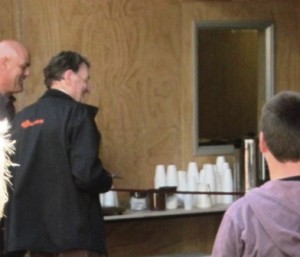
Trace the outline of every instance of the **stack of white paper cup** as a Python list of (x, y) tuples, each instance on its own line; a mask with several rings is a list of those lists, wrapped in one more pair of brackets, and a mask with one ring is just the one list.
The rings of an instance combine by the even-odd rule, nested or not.
[(167, 166), (166, 181), (166, 185), (169, 186), (173, 187), (177, 187), (178, 183), (177, 178), (178, 180), (177, 175), (177, 170), (176, 165), (171, 164)]
[[(197, 195), (197, 200), (196, 207), (201, 208), (210, 208), (212, 206), (211, 197), (210, 195), (206, 194), (201, 194)], [(208, 192), (210, 191), (209, 186), (208, 184), (200, 183), (198, 185), (198, 191), (201, 192)]]
[[(176, 165), (171, 164), (167, 166), (166, 179), (166, 183), (168, 187), (177, 187), (177, 170)], [(176, 209), (178, 206), (176, 193), (171, 193), (173, 194), (167, 194), (166, 197), (166, 209)]]
[(187, 172), (188, 179), (192, 181), (198, 181), (199, 176), (199, 172), (197, 163), (195, 162), (189, 162)]
[[(178, 182), (177, 191), (187, 191), (187, 172), (182, 170), (180, 170), (177, 172), (178, 178)], [(184, 205), (184, 194), (177, 194), (178, 200), (178, 206), (183, 207)]]
[[(222, 179), (222, 188), (224, 192), (232, 192), (233, 190), (233, 180), (232, 173), (230, 168), (226, 168), (223, 170)], [(223, 199), (222, 203), (226, 204), (230, 204), (232, 203), (234, 199), (233, 195), (223, 195)]]
[(216, 163), (218, 170), (222, 170), (223, 166), (223, 165), (226, 161), (225, 162), (225, 157), (223, 156), (217, 156), (216, 161)]
[(191, 194), (184, 194), (184, 208), (185, 210), (189, 210), (193, 209), (193, 195)]
[[(199, 178), (199, 173), (198, 166), (196, 162), (189, 162), (187, 172), (187, 187), (188, 191), (197, 191), (197, 186)], [(196, 195), (191, 194), (192, 201), (192, 205), (195, 206), (196, 202)]]
[(154, 180), (154, 188), (157, 189), (161, 187), (165, 187), (166, 185), (166, 175), (165, 166), (160, 164), (156, 166)]
[(111, 190), (105, 193), (104, 194), (104, 198), (103, 202), (104, 200), (103, 206), (106, 207), (118, 207), (119, 203), (118, 202), (117, 192)]
[[(218, 156), (216, 160), (217, 172), (217, 178), (216, 176), (217, 184), (217, 191), (227, 192), (231, 192), (234, 190), (233, 185), (233, 178), (231, 170), (228, 161), (227, 163), (224, 156)], [(233, 195), (222, 195), (218, 196), (218, 203), (227, 204), (228, 204), (232, 203), (234, 198)]]
[[(203, 181), (201, 181), (201, 183), (208, 184), (211, 191), (216, 191), (216, 178), (214, 166), (213, 164), (204, 164), (203, 167), (203, 171), (201, 172), (204, 172), (203, 177)], [(211, 200), (213, 206), (216, 202), (216, 197), (215, 195), (211, 195)]]

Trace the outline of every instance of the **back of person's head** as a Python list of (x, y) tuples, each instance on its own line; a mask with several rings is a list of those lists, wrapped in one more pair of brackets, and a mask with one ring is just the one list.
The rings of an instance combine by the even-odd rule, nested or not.
[(86, 58), (75, 52), (71, 51), (62, 51), (57, 55), (53, 57), (52, 58), (49, 63), (44, 69), (44, 82), (47, 88), (49, 89), (54, 81), (59, 81), (63, 79), (63, 75), (65, 71), (70, 70), (71, 70), (76, 73), (79, 69), (82, 64), (84, 64), (88, 66), (86, 67), (90, 67), (90, 63), (89, 62)]
[(300, 93), (292, 91), (282, 91), (270, 99), (263, 107), (260, 124), (260, 128), (263, 133), (266, 143), (270, 151), (278, 161), (282, 162), (293, 161), (293, 162), (300, 161)]

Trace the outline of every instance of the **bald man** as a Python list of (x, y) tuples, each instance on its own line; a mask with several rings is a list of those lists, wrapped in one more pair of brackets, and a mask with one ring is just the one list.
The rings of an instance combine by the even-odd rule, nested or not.
[(30, 54), (28, 49), (21, 43), (15, 40), (4, 40), (0, 42), (0, 120), (7, 118), (11, 121), (15, 113), (14, 103), (15, 99), (14, 94), (18, 93), (23, 91), (23, 84), (24, 80), (28, 77), (29, 73), (30, 61)]
[[(30, 61), (30, 55), (29, 51), (26, 46), (19, 42), (15, 40), (4, 40), (0, 42), (0, 121), (6, 118), (11, 122), (15, 114), (15, 109), (14, 105), (15, 99), (14, 94), (18, 93), (23, 91), (23, 86), (24, 80), (28, 77), (29, 73)], [(8, 256), (3, 253), (3, 218), (0, 223), (0, 257), (4, 256)], [(23, 255), (17, 253), (14, 255), (8, 255), (11, 256), (17, 257)]]

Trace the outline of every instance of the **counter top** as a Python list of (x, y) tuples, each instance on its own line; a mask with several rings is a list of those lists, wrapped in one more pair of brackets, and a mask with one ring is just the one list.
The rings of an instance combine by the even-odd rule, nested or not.
[(123, 214), (117, 215), (104, 216), (104, 220), (107, 221), (127, 220), (136, 219), (155, 218), (173, 216), (183, 216), (200, 214), (204, 214), (220, 212), (225, 212), (229, 205), (225, 205), (224, 204), (220, 205), (216, 205), (210, 208), (201, 209), (199, 208), (194, 208), (190, 210), (186, 210), (182, 208), (174, 209), (175, 210), (171, 210), (151, 211), (153, 210), (138, 211), (126, 210)]

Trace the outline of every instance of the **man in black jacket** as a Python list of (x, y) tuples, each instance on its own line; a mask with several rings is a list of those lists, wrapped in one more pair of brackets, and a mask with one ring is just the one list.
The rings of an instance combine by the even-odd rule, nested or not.
[(75, 52), (62, 52), (53, 58), (44, 70), (45, 83), (48, 89), (42, 97), (35, 103), (25, 108), (15, 116), (13, 127), (15, 131), (16, 151), (14, 162), (21, 165), (13, 170), (13, 189), (8, 208), (5, 230), (5, 247), (7, 252), (22, 251), (29, 251), (32, 257), (100, 257), (106, 255), (104, 224), (98, 195), (111, 189), (112, 183), (112, 176), (103, 168), (99, 155), (100, 134), (98, 130), (94, 119), (98, 108), (81, 103), (83, 96), (90, 91), (89, 72), (90, 65), (87, 59)]

